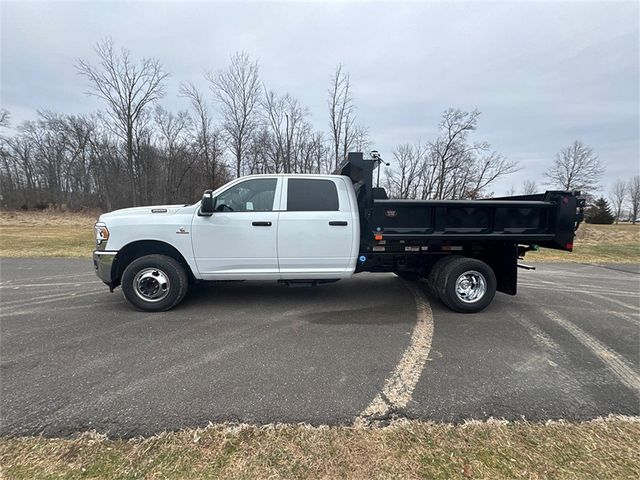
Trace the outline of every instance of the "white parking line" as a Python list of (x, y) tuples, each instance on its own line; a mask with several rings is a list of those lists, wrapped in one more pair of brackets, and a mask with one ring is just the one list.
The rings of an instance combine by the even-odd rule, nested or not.
[[(2, 313), (0, 313), (0, 317), (8, 317), (32, 312), (28, 307), (39, 307), (40, 305), (73, 299), (88, 296), (93, 296), (99, 294), (97, 293), (104, 290), (102, 289), (96, 289), (88, 292), (65, 294), (57, 298), (39, 299), (32, 300), (10, 305), (3, 304), (2, 309)], [(27, 310), (23, 309), (27, 308)]]
[(626, 361), (625, 359), (595, 338), (585, 332), (573, 323), (561, 317), (557, 312), (549, 310), (543, 309), (544, 315), (565, 329), (581, 343), (595, 354), (613, 372), (617, 375), (621, 382), (631, 389), (636, 393), (640, 393), (640, 377)]
[(0, 309), (31, 305), (36, 305), (40, 303), (44, 300), (57, 299), (64, 299), (77, 296), (80, 293), (108, 291), (106, 288), (93, 286), (94, 287), (80, 289), (66, 290), (59, 293), (44, 295), (40, 295), (36, 297), (33, 296), (27, 299), (23, 298), (5, 301), (3, 297)]
[(409, 402), (426, 363), (430, 351), (433, 333), (433, 315), (428, 300), (418, 285), (410, 282), (405, 282), (415, 299), (417, 314), (417, 320), (412, 333), (409, 345), (390, 377), (386, 379), (383, 389), (361, 413), (354, 421), (354, 426), (366, 426), (378, 419), (384, 419), (391, 413), (399, 408), (404, 408)]
[(635, 315), (637, 317), (640, 313), (634, 313), (612, 312), (608, 312), (610, 313), (617, 317), (630, 322), (638, 326), (640, 326), (640, 318), (634, 318)]
[(580, 376), (574, 372), (570, 372), (561, 367), (557, 362), (566, 363), (566, 353), (556, 341), (534, 322), (530, 320), (518, 311), (509, 309), (509, 314), (521, 325), (525, 328), (528, 334), (532, 337), (536, 344), (549, 354), (551, 358), (547, 357), (547, 363), (554, 368), (556, 373), (564, 383), (563, 394), (567, 394), (573, 399), (579, 399), (583, 402), (587, 401), (591, 402), (588, 391), (582, 389), (582, 384), (579, 380)]
[(546, 290), (551, 290), (559, 292), (576, 293), (583, 293), (587, 295), (595, 296), (599, 294), (613, 295), (623, 297), (638, 298), (638, 292), (631, 292), (598, 288), (597, 291), (580, 288), (567, 288), (551, 282), (542, 282), (548, 285), (542, 285), (535, 283), (531, 283), (520, 281), (518, 286), (523, 286), (531, 289)]
[(67, 274), (63, 274), (48, 276), (44, 276), (30, 277), (18, 279), (14, 279), (4, 280), (0, 281), (0, 285), (5, 285), (9, 286), (14, 285), (20, 285), (23, 283), (30, 283), (36, 281), (44, 281), (56, 279), (73, 278), (88, 276), (95, 276), (95, 272), (85, 272), (81, 273)]
[[(633, 310), (640, 311), (640, 306), (628, 304), (619, 300), (614, 299), (607, 296), (590, 292), (586, 294), (602, 300), (608, 301), (617, 305)], [(637, 294), (634, 298), (638, 298)]]
[(17, 290), (21, 288), (32, 287), (44, 287), (42, 288), (57, 286), (71, 286), (95, 285), (99, 285), (103, 282), (97, 281), (92, 281), (88, 282), (71, 282), (49, 283), (44, 283), (22, 284), (16, 284), (0, 285), (0, 289), (8, 289)]

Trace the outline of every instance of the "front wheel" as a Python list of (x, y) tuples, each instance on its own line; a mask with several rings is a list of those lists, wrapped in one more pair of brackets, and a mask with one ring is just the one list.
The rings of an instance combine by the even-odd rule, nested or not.
[(128, 301), (139, 309), (152, 312), (169, 310), (179, 303), (186, 294), (188, 287), (188, 278), (184, 269), (180, 263), (171, 257), (156, 254), (141, 257), (130, 263), (126, 268), (123, 274), (121, 283), (124, 294)]
[(496, 277), (492, 269), (485, 263), (476, 259), (462, 257), (450, 261), (443, 268), (439, 276), (437, 288), (440, 299), (452, 310), (463, 313), (473, 313), (481, 311), (489, 305), (495, 296), (497, 285)]

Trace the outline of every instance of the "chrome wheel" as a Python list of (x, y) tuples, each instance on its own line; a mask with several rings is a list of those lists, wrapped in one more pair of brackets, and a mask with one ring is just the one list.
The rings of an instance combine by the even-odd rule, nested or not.
[(146, 268), (137, 273), (134, 279), (133, 284), (136, 295), (146, 302), (158, 302), (165, 298), (169, 293), (170, 289), (170, 283), (168, 275), (160, 269), (154, 268)]
[(478, 301), (483, 298), (487, 290), (487, 283), (485, 277), (480, 273), (476, 271), (466, 271), (457, 278), (455, 285), (455, 294), (459, 300), (465, 303), (473, 303)]

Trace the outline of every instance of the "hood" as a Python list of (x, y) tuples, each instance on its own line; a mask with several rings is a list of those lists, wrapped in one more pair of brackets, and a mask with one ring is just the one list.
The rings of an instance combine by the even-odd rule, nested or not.
[(186, 206), (185, 204), (180, 204), (176, 205), (160, 205), (126, 208), (117, 210), (104, 214), (100, 216), (100, 221), (105, 221), (114, 218), (130, 216), (153, 215), (170, 215), (174, 214), (182, 208)]

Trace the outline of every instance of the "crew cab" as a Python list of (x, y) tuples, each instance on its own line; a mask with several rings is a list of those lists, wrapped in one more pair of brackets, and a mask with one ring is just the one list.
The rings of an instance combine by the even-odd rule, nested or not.
[(350, 153), (346, 162), (332, 175), (281, 174), (246, 176), (235, 180), (214, 191), (207, 190), (200, 202), (192, 205), (172, 205), (129, 208), (103, 214), (95, 225), (96, 243), (93, 260), (97, 275), (112, 290), (120, 285), (128, 301), (144, 311), (164, 311), (178, 305), (193, 282), (228, 280), (276, 280), (287, 284), (302, 283), (313, 285), (346, 279), (359, 272), (392, 272), (408, 280), (424, 279), (434, 293), (450, 308), (459, 312), (475, 312), (487, 307), (497, 291), (516, 295), (518, 259), (539, 246), (571, 251), (574, 233), (582, 218), (582, 202), (575, 192), (548, 192), (536, 195), (484, 200), (413, 201), (387, 199), (383, 189), (373, 187), (371, 176), (377, 161), (364, 159), (362, 153)]

